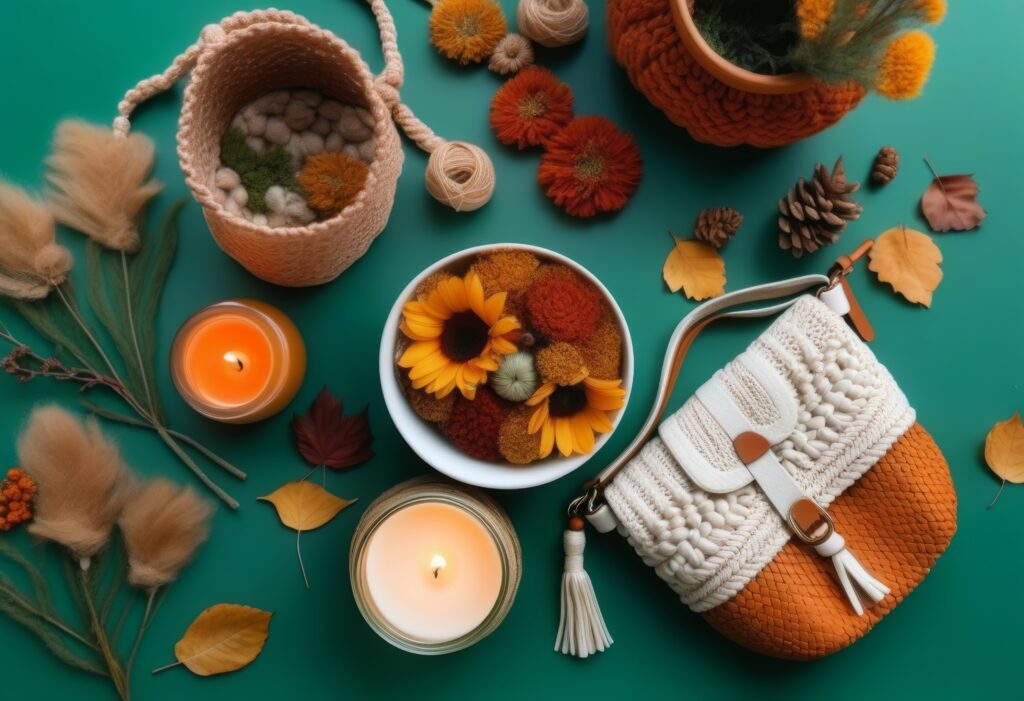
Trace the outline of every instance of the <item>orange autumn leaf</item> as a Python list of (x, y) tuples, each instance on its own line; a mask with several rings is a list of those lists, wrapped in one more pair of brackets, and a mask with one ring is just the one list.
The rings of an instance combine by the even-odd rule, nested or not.
[(675, 244), (665, 261), (663, 268), (663, 278), (672, 292), (682, 289), (687, 297), (698, 301), (723, 295), (726, 282), (724, 261), (715, 248), (705, 243), (691, 240), (683, 240), (673, 237)]
[(991, 429), (986, 438), (984, 453), (987, 465), (1002, 481), (999, 491), (990, 506), (994, 505), (1007, 481), (1016, 484), (1024, 483), (1024, 424), (1018, 411), (1011, 418), (998, 423)]
[(876, 273), (880, 281), (891, 285), (894, 290), (909, 301), (930, 307), (934, 290), (938, 287), (943, 275), (940, 266), (943, 256), (929, 236), (903, 226), (898, 226), (883, 233), (876, 240), (869, 253), (869, 269)]
[(260, 654), (268, 637), (270, 620), (273, 614), (253, 607), (233, 604), (217, 604), (203, 611), (189, 626), (181, 640), (175, 646), (175, 656), (180, 663), (198, 676), (209, 676), (234, 671), (248, 665)]

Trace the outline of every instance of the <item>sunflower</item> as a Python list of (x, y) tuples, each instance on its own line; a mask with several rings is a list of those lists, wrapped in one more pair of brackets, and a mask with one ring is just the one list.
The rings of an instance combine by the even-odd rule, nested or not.
[(536, 407), (529, 421), (528, 434), (540, 433), (540, 458), (548, 457), (556, 445), (561, 454), (567, 457), (574, 453), (587, 454), (595, 448), (595, 433), (608, 433), (613, 427), (608, 412), (623, 408), (625, 391), (621, 386), (621, 380), (601, 380), (580, 375), (573, 384), (565, 385), (550, 383), (543, 384), (526, 403)]
[(397, 362), (400, 367), (409, 369), (408, 377), (414, 389), (423, 389), (441, 399), (457, 388), (465, 398), (473, 400), (477, 386), (486, 381), (488, 372), (497, 370), (500, 356), (516, 352), (515, 342), (520, 332), (520, 322), (513, 316), (503, 316), (506, 295), (503, 291), (486, 298), (480, 278), (472, 271), (463, 278), (453, 277), (440, 281), (426, 299), (407, 302), (403, 309), (403, 318), (400, 328), (413, 342)]
[(434, 5), (429, 21), (431, 42), (441, 54), (462, 64), (478, 63), (490, 56), (507, 32), (507, 25), (500, 6), (492, 0), (438, 0)]

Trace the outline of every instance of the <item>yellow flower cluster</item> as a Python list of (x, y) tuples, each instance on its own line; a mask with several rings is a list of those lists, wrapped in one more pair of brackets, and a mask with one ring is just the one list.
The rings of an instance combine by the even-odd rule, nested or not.
[(835, 0), (799, 0), (797, 7), (797, 17), (800, 34), (806, 39), (813, 41), (820, 38), (834, 9)]
[(879, 94), (890, 99), (911, 99), (919, 95), (930, 72), (935, 57), (935, 44), (929, 35), (918, 29), (896, 36), (888, 45), (880, 63), (875, 86)]

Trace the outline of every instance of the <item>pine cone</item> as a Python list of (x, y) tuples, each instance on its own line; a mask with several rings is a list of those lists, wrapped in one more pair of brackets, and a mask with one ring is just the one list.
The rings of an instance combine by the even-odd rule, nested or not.
[(836, 242), (846, 227), (847, 222), (856, 220), (863, 209), (850, 195), (860, 188), (858, 182), (848, 183), (840, 156), (830, 173), (825, 165), (818, 163), (810, 182), (801, 178), (779, 202), (780, 215), (778, 221), (780, 233), (779, 244), (782, 249), (790, 250), (797, 259), (805, 253), (811, 253)]
[(720, 249), (736, 232), (742, 224), (743, 220), (742, 214), (736, 210), (728, 207), (720, 207), (702, 210), (698, 216), (694, 226), (694, 234), (696, 239), (709, 244)]
[(880, 185), (886, 185), (894, 179), (898, 173), (899, 161), (899, 154), (895, 148), (886, 146), (880, 149), (874, 161), (871, 173), (871, 177), (872, 181)]

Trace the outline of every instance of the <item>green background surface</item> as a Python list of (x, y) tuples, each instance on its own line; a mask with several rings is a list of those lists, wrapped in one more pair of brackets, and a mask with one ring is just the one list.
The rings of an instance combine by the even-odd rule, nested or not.
[[(494, 159), (500, 181), (494, 201), (476, 214), (455, 214), (429, 199), (422, 186), (425, 156), (406, 141), (407, 159), (389, 226), (363, 259), (329, 286), (283, 291), (252, 278), (216, 248), (194, 200), (183, 211), (181, 247), (159, 319), (160, 382), (175, 428), (196, 436), (250, 472), (245, 484), (217, 476), (243, 504), (239, 512), (218, 511), (211, 540), (169, 594), (142, 647), (133, 685), (141, 699), (522, 698), (734, 698), (741, 694), (783, 698), (922, 698), (1019, 694), (1024, 488), (1008, 488), (995, 509), (985, 510), (998, 485), (984, 467), (981, 448), (989, 426), (1022, 408), (1022, 331), (1020, 185), (1024, 5), (1010, 0), (954, 2), (946, 22), (934, 31), (940, 51), (924, 97), (908, 104), (870, 98), (837, 127), (791, 147), (774, 151), (720, 150), (696, 144), (636, 94), (607, 51), (602, 6), (592, 1), (592, 28), (582, 46), (540, 53), (540, 60), (573, 86), (578, 114), (605, 114), (636, 135), (646, 165), (642, 187), (621, 215), (584, 222), (569, 219), (548, 202), (534, 182), (538, 153), (503, 149), (488, 130), (486, 114), (499, 79), (485, 69), (462, 69), (438, 57), (427, 42), (427, 6), (412, 0), (391, 0), (408, 73), (402, 98), (439, 133), (484, 145)], [(944, 279), (930, 311), (907, 304), (860, 269), (853, 282), (879, 334), (873, 350), (892, 371), (949, 460), (960, 501), (960, 530), (930, 578), (867, 638), (829, 659), (808, 665), (764, 659), (725, 641), (688, 610), (618, 537), (591, 538), (586, 561), (616, 641), (610, 651), (583, 663), (554, 653), (563, 506), (579, 485), (624, 446), (646, 415), (667, 336), (693, 303), (665, 291), (659, 271), (671, 244), (665, 230), (687, 231), (700, 208), (728, 204), (744, 212), (747, 223), (725, 252), (729, 290), (825, 268), (833, 256), (898, 223), (922, 228), (917, 199), (930, 180), (923, 154), (944, 173), (975, 172), (989, 216), (979, 232), (935, 235), (944, 257)], [(497, 632), (472, 649), (442, 658), (421, 658), (394, 650), (370, 631), (354, 606), (347, 578), (348, 544), (359, 514), (375, 496), (398, 481), (430, 471), (400, 439), (383, 407), (375, 365), (385, 313), (405, 283), (430, 262), (466, 246), (515, 240), (549, 247), (579, 260), (607, 284), (625, 311), (634, 339), (638, 372), (628, 413), (607, 447), (579, 472), (542, 488), (497, 495), (518, 527), (526, 569), (515, 607)], [(8, 1), (0, 11), (1, 119), (0, 168), (7, 179), (37, 189), (55, 122), (69, 114), (107, 124), (126, 87), (163, 68), (196, 37), (202, 26), (243, 8), (231, 0), (127, 3), (114, 0)], [(228, 427), (205, 421), (175, 396), (164, 367), (174, 330), (197, 308), (232, 295), (270, 300), (291, 314), (309, 342), (309, 372), (295, 407), (256, 427)], [(305, 591), (295, 563), (294, 538), (256, 498), (305, 473), (305, 466), (293, 449), (289, 421), (325, 383), (354, 409), (369, 404), (377, 456), (349, 474), (329, 474), (330, 489), (360, 502), (302, 541), (313, 590)], [(773, 227), (776, 200), (800, 176), (844, 153), (851, 177), (865, 178), (873, 155), (885, 143), (900, 149), (902, 172), (888, 189), (863, 192), (864, 212), (835, 249), (799, 262), (777, 249)], [(202, 680), (179, 668), (154, 677), (147, 671), (172, 659), (173, 644), (198, 612), (217, 602), (247, 603), (275, 612), (268, 644), (256, 663), (238, 673)], [(105, 681), (61, 667), (27, 632), (3, 618), (4, 695), (23, 699), (112, 698)], [(187, 191), (174, 152), (181, 86), (141, 110), (134, 126), (157, 141), (157, 176), (168, 185), (150, 215), (154, 220)], [(375, 71), (383, 64), (369, 7), (356, 0), (296, 0), (289, 6), (357, 47)], [(15, 464), (14, 437), (34, 403), (55, 400), (74, 407), (76, 391), (43, 380), (24, 385), (0, 377), (0, 464)], [(756, 326), (711, 331), (695, 352), (674, 405), (754, 337)], [(152, 434), (108, 424), (136, 469), (188, 483), (190, 477)], [(12, 310), (0, 306), (0, 320), (29, 335)], [(80, 253), (80, 238), (64, 230), (60, 237)], [(35, 546), (21, 533), (12, 540), (30, 552)]]

